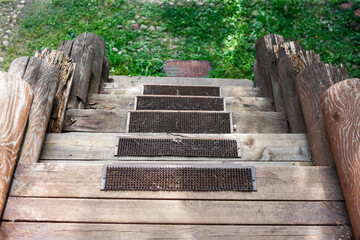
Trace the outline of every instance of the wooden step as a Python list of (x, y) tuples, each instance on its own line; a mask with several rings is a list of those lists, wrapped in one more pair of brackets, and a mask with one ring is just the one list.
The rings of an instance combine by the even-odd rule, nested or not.
[(311, 154), (306, 134), (238, 134), (210, 135), (212, 134), (201, 135), (179, 134), (185, 137), (195, 137), (236, 139), (240, 140), (241, 155), (241, 159), (195, 158), (167, 157), (158, 157), (154, 158), (148, 157), (114, 157), (114, 152), (116, 137), (120, 136), (137, 137), (178, 137), (180, 135), (153, 134), (146, 134), (142, 133), (138, 134), (110, 133), (93, 133), (71, 132), (73, 133), (53, 134), (47, 134), (44, 143), (40, 159), (43, 160), (90, 160), (95, 161), (99, 160), (144, 161), (209, 161), (214, 163), (225, 162), (241, 162), (248, 164), (246, 161), (260, 161), (272, 163), (278, 161), (291, 165), (296, 163), (288, 161), (303, 162), (311, 163)]
[(269, 225), (273, 224), (286, 225), (328, 225), (349, 224), (349, 222), (344, 202), (302, 201), (240, 201), (189, 200), (185, 201), (181, 200), (162, 200), (100, 199), (54, 198), (9, 197), (3, 217), (4, 221), (29, 221), (62, 222), (104, 223), (163, 224), (218, 224), (231, 225), (238, 224)]
[[(108, 94), (89, 94), (87, 100), (87, 104), (86, 108), (91, 109), (97, 109), (120, 110), (134, 110), (135, 96), (127, 96)], [(258, 97), (226, 97), (225, 100), (226, 106), (226, 110), (234, 113), (242, 111), (276, 111), (272, 101), (266, 98)]]
[(189, 133), (202, 134), (225, 134), (233, 132), (232, 121), (232, 116), (231, 112), (207, 111), (152, 111), (129, 111), (126, 129), (126, 133)]
[(129, 84), (133, 83), (146, 84), (165, 84), (188, 85), (197, 85), (220, 86), (236, 86), (251, 87), (254, 85), (253, 81), (246, 79), (235, 79), (213, 78), (202, 78), (180, 77), (140, 77), (134, 76), (136, 77), (120, 76), (111, 76), (114, 83)]
[(95, 224), (73, 223), (60, 223), (2, 222), (2, 228), (3, 234), (9, 239), (25, 240), (30, 238), (39, 240), (58, 239), (86, 240), (89, 239), (113, 239), (117, 236), (121, 236), (121, 240), (148, 239), (158, 240), (163, 239), (215, 239), (232, 240), (241, 238), (251, 240), (286, 240), (291, 239), (324, 240), (333, 240), (344, 239), (343, 236), (352, 236), (350, 227), (346, 226), (250, 226), (245, 226), (237, 225), (233, 226), (215, 225), (169, 225), (123, 224)]
[[(273, 167), (255, 167), (257, 191), (252, 193), (240, 192), (182, 192), (174, 191), (170, 192), (156, 191), (139, 192), (129, 191), (114, 192), (100, 191), (100, 185), (104, 163), (95, 163), (91, 164), (85, 163), (69, 163), (47, 162), (48, 163), (26, 164), (19, 164), (16, 171), (11, 189), (10, 196), (15, 197), (49, 197), (53, 198), (62, 197), (83, 198), (138, 199), (175, 199), (238, 200), (279, 201), (343, 201), (343, 196), (335, 168), (327, 167), (307, 166)], [(238, 164), (240, 167), (245, 165)]]
[[(100, 93), (103, 94), (112, 94), (126, 96), (132, 96), (134, 97), (138, 95), (142, 95), (143, 93), (142, 88), (143, 84), (131, 84), (111, 83), (103, 83), (100, 88)], [(261, 97), (260, 90), (259, 88), (250, 87), (232, 86), (223, 86), (225, 87), (221, 87), (221, 96), (226, 97)]]
[[(65, 132), (125, 132), (128, 113), (128, 111), (114, 110), (73, 109), (69, 109), (66, 114), (64, 129)], [(286, 133), (289, 131), (286, 118), (283, 113), (277, 112), (247, 111), (232, 113), (234, 129), (234, 133)]]

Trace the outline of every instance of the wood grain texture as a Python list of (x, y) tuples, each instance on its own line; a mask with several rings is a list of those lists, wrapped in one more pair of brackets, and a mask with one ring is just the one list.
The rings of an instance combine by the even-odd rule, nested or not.
[[(125, 132), (127, 120), (128, 111), (114, 110), (75, 109), (69, 109), (66, 114), (64, 129), (65, 132), (77, 131), (82, 132)], [(288, 133), (288, 128), (286, 118), (283, 113), (274, 112), (250, 111), (236, 112), (232, 115), (234, 128), (236, 133)]]
[(83, 198), (140, 199), (185, 199), (231, 200), (298, 201), (343, 201), (343, 196), (335, 168), (306, 166), (297, 167), (293, 166), (287, 167), (265, 167), (263, 166), (255, 167), (257, 186), (259, 187), (257, 192), (248, 193), (244, 192), (214, 192), (210, 191), (206, 192), (178, 192), (174, 191), (170, 192), (158, 191), (99, 191), (104, 163), (95, 163), (91, 164), (87, 163), (59, 163), (55, 161), (50, 163), (24, 164), (19, 164), (15, 173), (12, 187), (9, 195), (15, 197), (49, 197), (53, 198), (60, 197)]
[(194, 136), (202, 137), (217, 138), (215, 137), (234, 139), (240, 140), (242, 155), (242, 159), (228, 159), (224, 161), (224, 159), (206, 158), (188, 158), (166, 157), (145, 158), (137, 157), (114, 157), (113, 152), (115, 144), (115, 140), (117, 136), (138, 136), (161, 137), (172, 137), (172, 135), (156, 134), (136, 134), (102, 133), (94, 133), (72, 132), (73, 133), (55, 134), (47, 134), (44, 144), (42, 153), (40, 158), (43, 160), (87, 160), (96, 161), (113, 160), (152, 161), (159, 160), (171, 162), (178, 161), (207, 161), (214, 162), (218, 161), (230, 162), (258, 161), (263, 163), (266, 162), (286, 162), (291, 161), (290, 164), (294, 164), (297, 162), (311, 162), (311, 154), (306, 134), (237, 134), (231, 135), (227, 134), (221, 135), (192, 135), (182, 134), (183, 136), (196, 137)]
[(275, 103), (276, 111), (281, 112), (285, 112), (281, 89), (278, 78), (276, 55), (273, 46), (282, 44), (287, 40), (282, 36), (274, 34), (270, 34), (260, 38), (255, 44), (255, 48), (257, 60), (258, 76), (263, 78), (259, 78), (260, 86), (256, 87), (260, 87), (264, 96), (273, 99)]
[(22, 79), (12, 75), (0, 71), (0, 149), (0, 217), (2, 213), (12, 177), (18, 154), (23, 137), (24, 131), (28, 117), (33, 96), (33, 92), (30, 86)]
[(74, 73), (75, 65), (69, 57), (65, 54), (63, 52), (54, 50), (52, 51), (46, 49), (38, 54), (38, 57), (50, 63), (59, 70), (60, 74), (60, 79), (57, 91), (56, 92), (48, 128), (48, 132), (53, 132), (58, 133), (62, 131), (63, 124), (65, 116), (69, 94), (71, 89)]
[(284, 105), (289, 124), (290, 132), (295, 133), (306, 133), (306, 127), (296, 86), (296, 77), (301, 70), (308, 66), (314, 61), (319, 62), (321, 58), (312, 51), (306, 51), (296, 42), (287, 42), (279, 46), (278, 45), (274, 46), (278, 61), (279, 82), (284, 101)]
[(256, 224), (268, 225), (272, 224), (287, 225), (329, 225), (348, 224), (349, 222), (344, 202), (320, 202), (314, 201), (310, 202), (274, 201), (228, 201), (164, 200), (152, 200), (86, 199), (60, 198), (38, 198), (8, 197), (7, 206), (4, 212), (3, 219), (9, 221), (39, 221), (62, 222), (111, 223), (144, 223), (167, 224)]
[(80, 109), (84, 108), (90, 83), (91, 76), (92, 72), (92, 68), (94, 57), (94, 50), (92, 46), (86, 46), (83, 39), (79, 39), (75, 39), (70, 57), (77, 65), (76, 70), (75, 68), (74, 75), (72, 85), (68, 102), (68, 108), (76, 109), (80, 108)]
[(334, 166), (334, 163), (328, 138), (325, 128), (325, 126), (320, 106), (320, 99), (323, 93), (331, 86), (335, 83), (348, 78), (347, 72), (345, 67), (340, 69), (320, 62), (314, 62), (303, 70), (296, 78), (296, 85), (298, 90), (309, 139), (315, 164), (319, 166)]
[(101, 77), (101, 82), (109, 82), (109, 73), (111, 68), (111, 64), (108, 58), (106, 57), (104, 57), (102, 70)]
[(37, 162), (39, 158), (43, 142), (46, 132), (51, 113), (52, 108), (55, 95), (59, 81), (59, 71), (52, 65), (46, 61), (35, 57), (31, 57), (24, 75), (24, 78), (34, 90), (34, 97), (29, 116), (29, 120), (20, 157), (20, 162)]
[(203, 239), (213, 239), (234, 240), (242, 239), (251, 240), (335, 240), (343, 239), (344, 240), (350, 240), (352, 236), (350, 227), (344, 226), (226, 226), (214, 225), (210, 226), (202, 225), (160, 225), (124, 224), (90, 224), (68, 223), (37, 223), (15, 222), (3, 222), (2, 227), (4, 236), (4, 240), (12, 239), (23, 240), (35, 239), (40, 240), (46, 240), (50, 239), (57, 240), (66, 240), (70, 239), (75, 240), (102, 239), (119, 239), (123, 240), (146, 239), (160, 240), (169, 239), (185, 240), (192, 239), (198, 240)]
[(360, 132), (359, 128), (360, 124), (360, 79), (350, 79), (336, 84), (326, 91), (323, 95), (321, 102), (322, 110), (334, 158), (338, 172), (346, 203), (347, 208), (353, 229), (354, 233), (355, 239), (360, 239), (360, 142)]
[(14, 61), (13, 60), (9, 68), (8, 73), (13, 75), (19, 78), (23, 78), (25, 71), (29, 62), (30, 58), (26, 56), (17, 58)]
[(71, 57), (72, 48), (74, 43), (74, 40), (66, 40), (68, 41), (64, 41), (60, 43), (57, 50), (60, 51), (64, 52), (67, 56)]

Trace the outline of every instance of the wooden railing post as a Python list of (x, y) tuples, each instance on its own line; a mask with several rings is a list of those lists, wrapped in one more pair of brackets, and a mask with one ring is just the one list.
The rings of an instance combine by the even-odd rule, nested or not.
[(354, 234), (355, 239), (360, 239), (360, 79), (350, 79), (336, 84), (327, 90), (323, 95), (321, 101), (321, 106), (328, 135), (340, 181), (342, 187), (347, 208)]
[(30, 86), (22, 79), (4, 72), (0, 72), (0, 149), (0, 215), (2, 214), (9, 187), (12, 177), (18, 154), (23, 137), (24, 131), (31, 105), (33, 96), (33, 92)]

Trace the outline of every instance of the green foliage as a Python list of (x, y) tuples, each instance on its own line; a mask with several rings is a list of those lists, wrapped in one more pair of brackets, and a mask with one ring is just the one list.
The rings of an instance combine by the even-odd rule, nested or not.
[[(162, 62), (169, 59), (188, 60), (194, 59), (203, 60), (211, 60), (213, 67), (210, 77), (241, 78), (253, 78), (252, 65), (255, 59), (254, 43), (264, 34), (275, 33), (285, 36), (287, 39), (299, 41), (306, 50), (312, 49), (321, 55), (323, 61), (336, 64), (343, 63), (347, 66), (351, 76), (360, 76), (360, 69), (353, 69), (351, 65), (360, 65), (360, 33), (353, 30), (348, 26), (351, 21), (358, 21), (352, 11), (343, 11), (338, 6), (340, 1), (334, 0), (325, 1), (317, 0), (209, 0), (201, 6), (193, 2), (187, 2), (183, 1), (181, 6), (167, 2), (162, 5), (122, 0), (52, 0), (48, 2), (37, 1), (28, 8), (22, 23), (19, 36), (22, 38), (13, 39), (15, 45), (7, 50), (14, 58), (21, 55), (32, 55), (35, 50), (47, 47), (56, 48), (61, 41), (73, 39), (82, 32), (93, 32), (103, 37), (107, 45), (106, 56), (110, 59), (112, 68), (110, 73), (120, 75), (143, 75), (162, 76)], [(161, 28), (154, 31), (147, 29), (133, 30), (131, 26), (133, 20), (148, 27), (152, 26)], [(25, 42), (27, 43), (24, 48), (20, 47)]]

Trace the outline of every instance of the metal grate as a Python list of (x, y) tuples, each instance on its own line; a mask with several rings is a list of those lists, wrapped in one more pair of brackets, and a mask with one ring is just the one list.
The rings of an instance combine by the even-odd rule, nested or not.
[(133, 137), (117, 137), (114, 155), (117, 156), (171, 156), (194, 157), (208, 157), (231, 158), (235, 158), (240, 157), (240, 143), (238, 140), (222, 139), (213, 139), (191, 138), (154, 138), (146, 137), (148, 138), (140, 137), (135, 138)]
[(183, 111), (185, 112), (167, 111), (130, 111), (128, 116), (127, 133), (134, 133), (138, 132), (147, 133), (158, 133), (162, 132), (173, 133), (212, 133), (216, 134), (227, 133), (232, 133), (232, 121), (231, 112), (191, 112)]
[(135, 109), (138, 110), (192, 110), (215, 111), (225, 111), (225, 103), (224, 98), (216, 97), (188, 97), (166, 96), (136, 96), (136, 105)]
[(189, 165), (185, 166), (167, 165), (169, 166), (146, 164), (142, 165), (138, 164), (136, 165), (124, 164), (120, 165), (104, 166), (101, 186), (101, 190), (110, 191), (243, 191), (245, 192), (256, 191), (256, 185), (255, 172), (253, 167), (241, 167), (218, 165), (201, 165), (193, 166)]
[(220, 87), (206, 86), (192, 86), (172, 85), (144, 85), (143, 88), (143, 94), (146, 95), (175, 95), (179, 96), (183, 95), (200, 96), (220, 96)]

